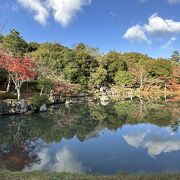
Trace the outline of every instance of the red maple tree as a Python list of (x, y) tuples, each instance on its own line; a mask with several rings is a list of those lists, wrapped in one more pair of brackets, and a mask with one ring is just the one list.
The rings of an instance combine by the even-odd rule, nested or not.
[(18, 100), (19, 100), (21, 96), (20, 90), (22, 85), (25, 81), (27, 81), (31, 80), (35, 78), (36, 74), (34, 70), (34, 64), (31, 58), (27, 57), (14, 57), (8, 54), (9, 53), (0, 52), (0, 68), (2, 68), (7, 71), (7, 72), (9, 76), (13, 82), (15, 86), (16, 92), (17, 90)]

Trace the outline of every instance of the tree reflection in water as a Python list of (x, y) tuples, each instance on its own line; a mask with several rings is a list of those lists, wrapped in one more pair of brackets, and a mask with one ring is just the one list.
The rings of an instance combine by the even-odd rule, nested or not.
[[(71, 139), (76, 136), (81, 142), (91, 138), (98, 137), (99, 133), (105, 129), (108, 129), (112, 131), (116, 131), (125, 125), (134, 125), (142, 123), (147, 123), (159, 126), (160, 127), (170, 127), (172, 131), (177, 132), (180, 125), (180, 105), (175, 103), (162, 103), (160, 100), (152, 103), (135, 101), (122, 101), (120, 102), (110, 102), (107, 106), (103, 106), (98, 103), (86, 102), (88, 103), (74, 103), (68, 108), (62, 105), (57, 109), (48, 113), (36, 114), (24, 116), (8, 116), (0, 117), (0, 168), (5, 168), (11, 170), (21, 170), (25, 167), (30, 166), (34, 163), (38, 163), (39, 161), (37, 154), (38, 148), (42, 146), (41, 142), (43, 141), (47, 144), (54, 142), (60, 142), (63, 138), (67, 139)], [(130, 135), (123, 138), (130, 142)]]
[(37, 156), (35, 153), (35, 147), (36, 149), (38, 145), (37, 141), (36, 143), (37, 138), (33, 138), (28, 134), (24, 128), (25, 126), (24, 122), (16, 122), (12, 121), (6, 128), (5, 126), (6, 135), (4, 139), (3, 137), (0, 147), (0, 164), (1, 168), (5, 168), (9, 170), (15, 171), (19, 171), (23, 169), (25, 165), (29, 165), (33, 162), (38, 162)]

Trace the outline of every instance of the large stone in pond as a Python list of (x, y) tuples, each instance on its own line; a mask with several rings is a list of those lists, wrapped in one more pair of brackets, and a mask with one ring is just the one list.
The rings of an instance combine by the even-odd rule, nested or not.
[(42, 112), (46, 112), (48, 110), (46, 104), (44, 104), (40, 107), (39, 111)]

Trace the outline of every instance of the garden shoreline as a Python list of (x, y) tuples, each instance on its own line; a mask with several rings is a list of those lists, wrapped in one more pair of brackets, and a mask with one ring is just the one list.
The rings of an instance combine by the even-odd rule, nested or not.
[(10, 180), (12, 179), (17, 180), (15, 179), (21, 180), (25, 180), (23, 179), (30, 180), (34, 179), (37, 180), (48, 180), (53, 179), (53, 180), (57, 179), (58, 180), (59, 179), (64, 180), (62, 179), (68, 180), (66, 179), (81, 180), (135, 180), (133, 179), (140, 180), (145, 180), (143, 179), (150, 180), (168, 180), (172, 179), (175, 180), (179, 180), (180, 178), (180, 174), (143, 174), (125, 173), (121, 173), (113, 175), (96, 175), (86, 174), (66, 173), (58, 173), (40, 172), (12, 172), (5, 170), (0, 170), (0, 179), (3, 180)]
[(79, 94), (72, 96), (57, 97), (43, 96), (37, 95), (36, 98), (32, 104), (32, 98), (18, 100), (16, 99), (10, 99), (0, 100), (0, 115), (6, 115), (31, 114), (41, 112), (48, 112), (51, 107), (56, 106), (63, 104), (68, 107), (75, 102), (88, 101), (97, 101), (101, 103), (103, 105), (107, 105), (110, 101), (119, 100), (117, 101), (121, 101), (128, 100), (126, 99), (132, 100), (136, 98), (140, 100), (141, 101), (144, 99), (150, 100), (153, 99), (163, 99), (163, 97), (165, 101), (169, 101), (173, 102), (176, 101), (180, 102), (180, 93), (179, 91), (173, 92), (175, 91), (166, 91), (168, 92), (160, 91), (149, 92), (147, 91), (141, 91), (129, 89), (122, 91), (122, 89), (118, 89), (116, 86), (116, 88), (108, 90), (109, 91), (98, 91), (89, 93)]

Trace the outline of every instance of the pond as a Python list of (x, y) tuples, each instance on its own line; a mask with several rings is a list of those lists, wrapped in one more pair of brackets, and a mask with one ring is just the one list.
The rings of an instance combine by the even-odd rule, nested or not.
[(67, 107), (62, 105), (51, 107), (51, 111), (47, 113), (36, 114), (23, 116), (0, 116), (0, 168), (15, 171), (35, 171), (66, 172), (88, 173), (99, 174), (112, 174), (122, 172), (126, 172), (137, 173), (141, 172), (145, 173), (168, 172), (180, 172), (180, 103), (176, 103), (160, 101), (151, 102), (134, 100), (130, 101), (112, 102), (104, 106), (96, 102), (77, 102)]

